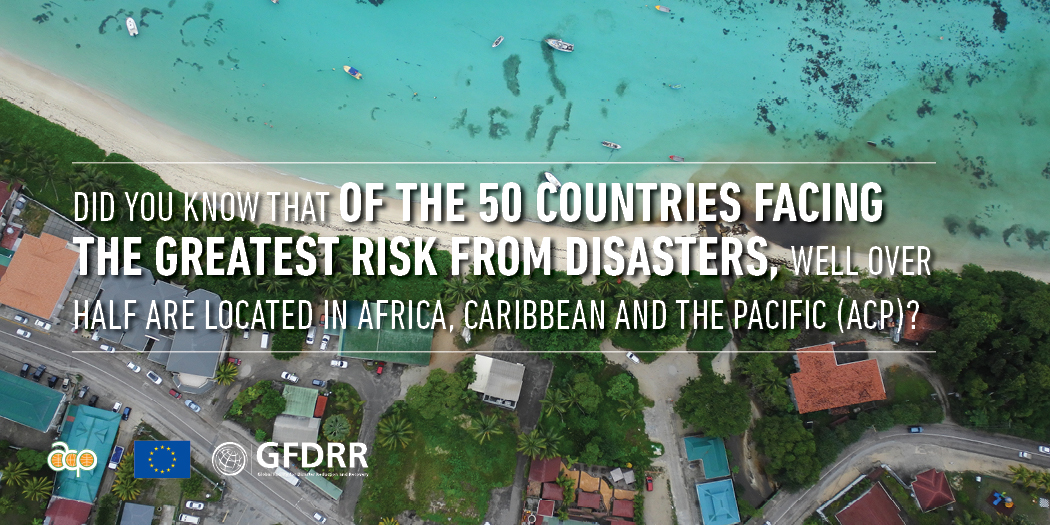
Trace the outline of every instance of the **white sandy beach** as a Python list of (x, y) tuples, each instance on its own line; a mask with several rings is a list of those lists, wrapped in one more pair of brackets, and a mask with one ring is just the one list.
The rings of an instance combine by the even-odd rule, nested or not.
[[(151, 118), (113, 98), (28, 63), (0, 48), (0, 96), (92, 140), (106, 151), (120, 153), (138, 162), (175, 161), (185, 162), (248, 161), (194, 138)], [(555, 264), (558, 269), (565, 269), (564, 248), (567, 236), (617, 235), (626, 240), (637, 237), (652, 239), (658, 236), (687, 237), (698, 235), (696, 225), (685, 223), (666, 225), (635, 225), (599, 232), (586, 232), (570, 228), (531, 222), (507, 223), (485, 223), (474, 213), (468, 213), (466, 222), (453, 224), (401, 222), (401, 202), (389, 198), (377, 221), (350, 225), (342, 223), (337, 212), (328, 214), (329, 222), (310, 224), (280, 224), (326, 235), (346, 234), (373, 237), (437, 237), (439, 246), (447, 249), (451, 237), (550, 237), (560, 254)], [(290, 176), (264, 165), (154, 165), (149, 167), (173, 187), (183, 192), (221, 191), (240, 192), (336, 192), (336, 188)], [(1043, 268), (1014, 268), (1005, 260), (949, 261), (939, 257), (934, 260), (937, 267), (957, 269), (969, 261), (991, 269), (1020, 271), (1039, 279), (1050, 280), (1050, 270)], [(781, 258), (790, 253), (782, 248), (772, 247), (771, 254)], [(269, 205), (262, 207), (262, 217), (270, 217)], [(864, 264), (860, 256), (865, 250), (855, 258), (858, 264)], [(637, 275), (631, 280), (644, 280), (644, 276)]]

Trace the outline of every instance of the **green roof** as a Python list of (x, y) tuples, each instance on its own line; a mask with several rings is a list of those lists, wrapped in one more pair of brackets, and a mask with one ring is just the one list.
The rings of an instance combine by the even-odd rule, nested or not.
[(283, 414), (304, 417), (308, 417), (312, 418), (314, 413), (316, 402), (318, 395), (318, 391), (314, 389), (294, 386), (290, 385), (284, 385), (283, 396), (286, 400), (286, 407)]
[(305, 479), (314, 485), (325, 493), (337, 501), (341, 496), (343, 491), (320, 474), (311, 469), (304, 476)]
[(732, 479), (725, 479), (717, 481), (696, 485), (701, 512), (704, 525), (733, 525), (740, 522), (739, 510), (737, 504)]
[(0, 417), (16, 422), (42, 432), (46, 432), (55, 418), (63, 398), (63, 394), (42, 384), (7, 373), (0, 371)]
[(68, 499), (91, 503), (95, 500), (119, 429), (121, 414), (84, 405), (71, 405), (68, 410), (59, 441), (65, 442), (70, 450), (91, 450), (95, 452), (99, 462), (95, 469), (81, 471), (78, 478), (76, 471), (62, 471), (57, 473), (54, 485), (54, 495)]
[(730, 472), (725, 446), (722, 438), (690, 436), (683, 439), (689, 461), (699, 460), (703, 462), (704, 476), (708, 479), (714, 479), (729, 476)]
[[(400, 324), (395, 328), (393, 319), (388, 315), (382, 319), (383, 324), (381, 328), (370, 327), (366, 321), (359, 330), (360, 319), (367, 314), (366, 320), (371, 320), (373, 325), (379, 322), (375, 303), (368, 304), (367, 312), (360, 301), (347, 301), (346, 328), (340, 333), (340, 355), (353, 358), (375, 360), (418, 366), (427, 366), (430, 362), (430, 354), (433, 337), (433, 328), (427, 329), (418, 328), (419, 324), (430, 324), (432, 320), (430, 312), (424, 311), (422, 319), (414, 319), (414, 326), (407, 325), (407, 315), (402, 319), (406, 322), (403, 329)], [(384, 310), (384, 314), (389, 314), (388, 305)]]

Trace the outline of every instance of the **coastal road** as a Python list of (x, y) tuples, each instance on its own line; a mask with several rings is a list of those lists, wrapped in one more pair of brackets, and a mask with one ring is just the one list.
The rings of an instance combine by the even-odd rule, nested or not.
[[(1038, 443), (1010, 436), (985, 433), (950, 424), (924, 426), (924, 433), (910, 435), (905, 427), (896, 427), (887, 431), (868, 434), (864, 439), (847, 448), (834, 464), (826, 468), (817, 484), (801, 492), (780, 491), (763, 509), (763, 517), (774, 525), (802, 523), (820, 505), (858, 476), (881, 463), (886, 463), (907, 481), (920, 471), (930, 468), (959, 471), (972, 470), (1003, 475), (1011, 465), (1023, 465), (1030, 468), (1040, 467), (1050, 469), (1050, 455), (1037, 453)], [(1030, 451), (1033, 457), (1029, 460), (1018, 458), (1019, 451)]]
[[(54, 326), (53, 333), (34, 330), (30, 340), (14, 335), (16, 328), (27, 328), (5, 319), (0, 322), (0, 352), (12, 358), (33, 364), (47, 364), (49, 373), (64, 372), (83, 375), (85, 384), (90, 385), (92, 394), (100, 394), (99, 408), (108, 408), (116, 399), (133, 408), (133, 419), (146, 415), (148, 422), (170, 438), (188, 440), (206, 466), (216, 445), (229, 441), (239, 442), (250, 454), (254, 451), (255, 443), (248, 435), (197, 415), (169, 395), (170, 379), (158, 387), (144, 378), (145, 370), (137, 375), (125, 367), (128, 360), (143, 364), (143, 359), (135, 352), (119, 352), (115, 354), (87, 351), (98, 350), (96, 342), (70, 334), (67, 325)], [(250, 476), (245, 473), (227, 478), (227, 494), (267, 510), (268, 515), (284, 523), (312, 523), (312, 513), (317, 509), (313, 503), (304, 501), (307, 494), (302, 487), (292, 487), (278, 478)], [(126, 430), (121, 430), (122, 439)]]

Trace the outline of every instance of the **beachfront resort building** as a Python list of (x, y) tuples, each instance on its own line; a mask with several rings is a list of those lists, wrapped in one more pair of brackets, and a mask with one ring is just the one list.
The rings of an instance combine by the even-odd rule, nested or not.
[(867, 359), (866, 343), (862, 341), (854, 341), (838, 345), (834, 342), (797, 349), (795, 359), (799, 372), (791, 374), (788, 385), (799, 414), (833, 409), (886, 399), (886, 392), (877, 359)]

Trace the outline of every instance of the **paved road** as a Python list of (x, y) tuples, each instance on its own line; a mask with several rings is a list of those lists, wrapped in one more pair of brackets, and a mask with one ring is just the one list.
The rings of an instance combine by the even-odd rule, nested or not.
[[(0, 351), (13, 358), (34, 364), (46, 364), (49, 372), (81, 373), (94, 394), (100, 394), (99, 408), (118, 400), (133, 408), (133, 417), (150, 416), (149, 423), (171, 438), (190, 440), (194, 451), (208, 464), (215, 445), (229, 441), (238, 442), (250, 452), (254, 450), (255, 442), (243, 433), (229, 429), (213, 419), (206, 419), (190, 411), (182, 403), (171, 398), (167, 392), (172, 386), (170, 379), (158, 387), (144, 378), (145, 370), (138, 375), (126, 368), (127, 361), (133, 360), (141, 364), (145, 360), (135, 352), (111, 354), (98, 351), (97, 343), (68, 334), (66, 325), (56, 326), (51, 333), (34, 330), (31, 339), (18, 338), (13, 331), (21, 325), (5, 320), (0, 322)], [(257, 507), (266, 508), (265, 515), (283, 523), (312, 523), (311, 515), (316, 509), (312, 503), (303, 501), (306, 494), (302, 488), (295, 488), (276, 478), (258, 478), (242, 474), (227, 479), (227, 492), (242, 500), (249, 500)], [(329, 507), (320, 510), (331, 512)]]
[[(804, 491), (792, 493), (784, 491), (777, 494), (763, 509), (764, 518), (776, 525), (802, 523), (820, 504), (855, 478), (858, 474), (881, 462), (880, 456), (892, 455), (896, 460), (890, 467), (911, 473), (910, 469), (937, 467), (943, 469), (958, 461), (962, 467), (969, 454), (978, 455), (1005, 472), (1010, 465), (1021, 464), (1031, 467), (1050, 468), (1050, 455), (1037, 453), (1037, 443), (1009, 436), (984, 433), (949, 424), (925, 426), (922, 434), (909, 434), (905, 427), (897, 427), (888, 431), (872, 433), (846, 450), (835, 463), (824, 470), (818, 484)], [(1017, 454), (1022, 450), (1032, 452), (1032, 460), (1020, 460)]]

